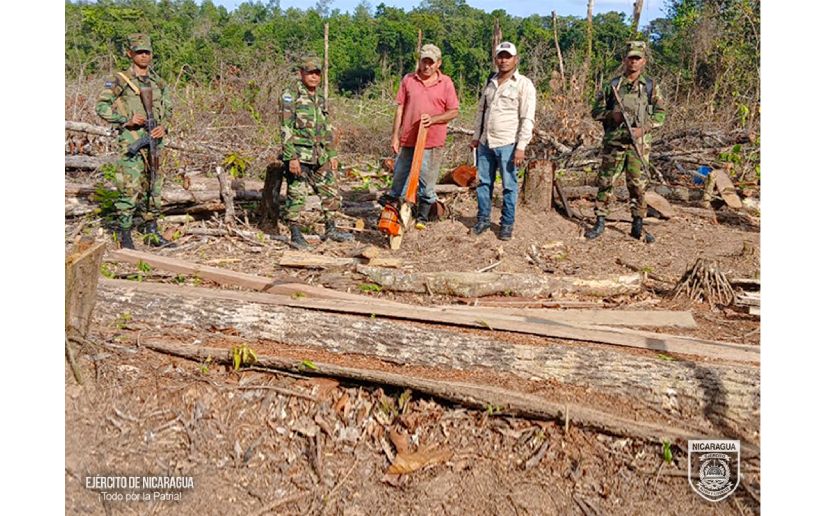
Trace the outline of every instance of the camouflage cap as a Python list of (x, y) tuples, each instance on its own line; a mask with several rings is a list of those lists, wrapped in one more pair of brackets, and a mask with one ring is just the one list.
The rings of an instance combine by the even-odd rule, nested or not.
[(318, 71), (322, 70), (321, 62), (319, 58), (315, 56), (306, 56), (302, 61), (300, 65), (300, 69), (307, 72), (312, 71), (318, 70)]
[(127, 40), (128, 48), (134, 52), (141, 51), (147, 51), (152, 52), (151, 42), (150, 38), (147, 34), (139, 33), (135, 33), (128, 35)]
[(441, 59), (441, 51), (436, 45), (432, 44), (426, 44), (422, 46), (420, 54), (420, 59), (429, 58), (435, 62)]
[(630, 57), (635, 56), (639, 57), (644, 58), (646, 53), (647, 47), (645, 41), (629, 41), (626, 46), (625, 57)]

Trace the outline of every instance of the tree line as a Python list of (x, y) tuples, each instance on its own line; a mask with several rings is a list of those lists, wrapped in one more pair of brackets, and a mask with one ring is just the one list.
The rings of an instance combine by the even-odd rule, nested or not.
[[(101, 75), (128, 65), (124, 52), (125, 36), (135, 31), (152, 34), (156, 69), (163, 77), (181, 83), (206, 83), (261, 66), (288, 66), (307, 53), (323, 56), (324, 23), (330, 24), (330, 89), (342, 95), (370, 94), (370, 85), (397, 78), (415, 68), (419, 30), (424, 43), (434, 43), (443, 50), (442, 70), (453, 78), (459, 91), (476, 93), (492, 68), (491, 46), (496, 22), (505, 40), (514, 41), (522, 57), (520, 68), (534, 80), (540, 92), (550, 90), (552, 74), (560, 68), (551, 14), (516, 17), (501, 8), (489, 13), (468, 5), (465, 0), (425, 0), (411, 10), (362, 2), (351, 13), (332, 8), (332, 0), (319, 0), (312, 9), (280, 8), (280, 1), (245, 2), (232, 11), (206, 0), (199, 5), (193, 0), (102, 0), (95, 2), (65, 2), (65, 62), (67, 79)], [(624, 43), (630, 39), (646, 39), (651, 45), (650, 71), (668, 86), (668, 96), (682, 101), (698, 94), (719, 104), (733, 102), (749, 111), (757, 108), (759, 100), (760, 0), (670, 0), (664, 16), (653, 20), (636, 34), (629, 13), (610, 12), (594, 15), (590, 26), (585, 15), (556, 18), (557, 40), (568, 75), (588, 83), (587, 96), (617, 71)]]

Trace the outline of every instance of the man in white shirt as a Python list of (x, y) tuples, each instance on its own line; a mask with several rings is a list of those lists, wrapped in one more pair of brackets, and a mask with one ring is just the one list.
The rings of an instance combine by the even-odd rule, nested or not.
[(474, 235), (479, 235), (489, 229), (493, 187), (497, 170), (501, 171), (503, 187), (503, 202), (499, 238), (506, 241), (512, 238), (518, 189), (517, 170), (524, 163), (525, 150), (532, 138), (536, 101), (536, 92), (532, 81), (516, 71), (519, 59), (515, 45), (510, 42), (502, 42), (496, 49), (496, 64), (499, 71), (488, 80), (482, 93), (475, 121), (475, 127), (471, 147), (476, 149), (479, 185), (476, 190), (478, 206), (477, 221), (473, 229)]

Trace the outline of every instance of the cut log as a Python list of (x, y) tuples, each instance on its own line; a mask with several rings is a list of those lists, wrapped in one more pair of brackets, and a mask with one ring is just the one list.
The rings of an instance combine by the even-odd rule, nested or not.
[(722, 169), (711, 172), (714, 176), (716, 189), (722, 197), (727, 205), (734, 209), (741, 209), (743, 205), (729, 176), (727, 170)]
[(117, 155), (96, 156), (78, 155), (65, 155), (65, 168), (70, 169), (80, 169), (95, 170), (104, 164), (115, 163), (118, 159)]
[(636, 293), (640, 291), (641, 283), (639, 274), (635, 274), (599, 279), (585, 279), (573, 277), (552, 277), (512, 273), (439, 272), (433, 273), (406, 273), (359, 265), (358, 271), (386, 289), (403, 292), (428, 293), (464, 297), (479, 297), (493, 295), (506, 295), (510, 294), (522, 296), (558, 297), (567, 294), (603, 297)]
[[(657, 185), (647, 191), (656, 193), (669, 201), (686, 203), (691, 202), (702, 201), (704, 193), (701, 189), (689, 189), (685, 187), (670, 187), (662, 185)], [(593, 200), (598, 192), (598, 188), (593, 186), (564, 186), (564, 190), (568, 199), (587, 198)], [(618, 186), (613, 190), (616, 201), (626, 201), (630, 198), (626, 186)]]
[(555, 177), (555, 162), (548, 160), (531, 160), (528, 164), (522, 188), (523, 190), (522, 201), (524, 205), (534, 211), (543, 212), (551, 209), (553, 200), (553, 192)]
[[(363, 296), (352, 296), (348, 299), (310, 298), (306, 294), (299, 296), (271, 295), (255, 293), (220, 291), (203, 290), (199, 295), (212, 297), (225, 298), (340, 313), (357, 314), (373, 317), (379, 316), (492, 330), (501, 330), (543, 336), (602, 343), (726, 360), (748, 362), (759, 362), (759, 352), (751, 346), (711, 341), (678, 336), (607, 327), (588, 327), (568, 325), (552, 321), (530, 320), (522, 316), (501, 315), (482, 318), (475, 315), (455, 311), (376, 300)], [(162, 289), (157, 285), (144, 287), (148, 289)]]
[(677, 417), (687, 420), (710, 418), (733, 422), (743, 428), (759, 428), (759, 370), (753, 367), (700, 364), (680, 360), (669, 361), (595, 348), (571, 346), (549, 341), (540, 346), (509, 343), (491, 336), (459, 333), (383, 320), (330, 314), (320, 317), (310, 311), (239, 300), (238, 294), (267, 298), (264, 294), (221, 292), (200, 288), (106, 280), (101, 282), (99, 300), (109, 318), (129, 310), (134, 322), (146, 322), (157, 328), (191, 327), (197, 329), (234, 328), (246, 339), (264, 339), (304, 348), (309, 344), (323, 352), (363, 355), (395, 364), (467, 371), (483, 371), (535, 381), (552, 381), (585, 388), (608, 396), (632, 400), (641, 408), (678, 407)]

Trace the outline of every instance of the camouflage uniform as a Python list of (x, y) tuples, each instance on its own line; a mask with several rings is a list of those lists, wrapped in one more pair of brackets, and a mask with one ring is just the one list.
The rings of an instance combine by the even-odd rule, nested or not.
[[(610, 81), (597, 96), (592, 112), (593, 119), (602, 122), (605, 130), (602, 152), (602, 160), (598, 180), (599, 188), (596, 200), (595, 212), (597, 216), (607, 216), (615, 182), (621, 174), (625, 172), (630, 198), (631, 212), (634, 217), (645, 217), (647, 209), (645, 194), (647, 181), (642, 168), (642, 164), (633, 148), (631, 136), (623, 123), (616, 124), (610, 115), (612, 111), (619, 109), (611, 86), (616, 83), (631, 126), (644, 128), (644, 135), (640, 142), (645, 160), (649, 163), (649, 158), (652, 139), (651, 130), (662, 126), (665, 120), (665, 108), (659, 87), (651, 78), (641, 74), (635, 82), (630, 83), (622, 75)], [(644, 58), (644, 42), (631, 42), (628, 46), (627, 56), (637, 55)], [(650, 98), (648, 96), (648, 82), (652, 83)]]
[[(97, 114), (112, 125), (118, 132), (117, 142), (120, 148), (121, 157), (116, 163), (116, 171), (114, 181), (119, 197), (114, 204), (117, 214), (117, 223), (121, 229), (126, 230), (132, 227), (135, 214), (140, 212), (144, 220), (155, 220), (160, 213), (163, 177), (158, 170), (154, 184), (150, 186), (147, 166), (148, 147), (131, 157), (126, 154), (128, 146), (148, 134), (145, 128), (128, 129), (123, 126), (136, 113), (147, 116), (138, 92), (141, 87), (151, 87), (153, 96), (153, 114), (159, 126), (167, 127), (167, 121), (171, 114), (171, 103), (167, 84), (152, 71), (145, 77), (136, 77), (131, 66), (130, 68), (107, 79), (98, 97), (96, 108)], [(151, 51), (151, 44), (148, 36), (141, 34), (129, 35), (129, 46), (133, 51), (146, 50)], [(149, 195), (149, 209), (146, 210), (146, 195)], [(161, 139), (158, 147), (164, 146)]]
[[(298, 159), (301, 164), (301, 176), (296, 176), (286, 171), (287, 187), (287, 195), (285, 201), (284, 219), (289, 224), (295, 224), (311, 191), (319, 195), (325, 220), (332, 222), (341, 206), (341, 199), (338, 192), (334, 173), (328, 162), (338, 155), (333, 148), (333, 136), (326, 108), (326, 100), (318, 90), (312, 95), (302, 81), (284, 91), (280, 99), (281, 119), (281, 134), (283, 145), (282, 159), (287, 167), (289, 160)], [(304, 61), (302, 67), (306, 70), (320, 68), (313, 57)]]

